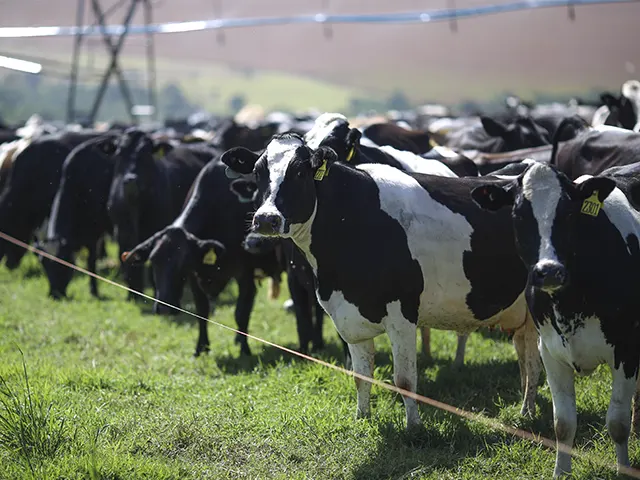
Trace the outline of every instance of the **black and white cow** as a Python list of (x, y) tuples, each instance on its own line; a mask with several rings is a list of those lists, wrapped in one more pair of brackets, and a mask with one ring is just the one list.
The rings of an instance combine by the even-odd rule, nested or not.
[[(528, 271), (526, 298), (540, 337), (539, 347), (552, 395), (555, 431), (558, 444), (573, 446), (577, 420), (574, 374), (589, 375), (601, 364), (605, 363), (611, 368), (613, 378), (612, 393), (606, 420), (608, 431), (615, 444), (618, 465), (629, 465), (628, 443), (631, 421), (631, 405), (636, 386), (640, 356), (640, 321), (636, 318), (640, 309), (640, 243), (640, 213), (637, 209), (637, 191), (640, 186), (640, 168), (625, 169), (617, 175), (583, 176), (573, 182), (551, 165), (536, 162), (520, 176), (506, 184), (489, 183), (475, 188), (470, 194), (481, 207), (500, 215), (507, 211), (512, 215), (518, 252)], [(571, 455), (558, 449), (554, 476), (571, 472)]]
[[(113, 141), (117, 133), (113, 133), (84, 142), (72, 150), (63, 164), (60, 184), (52, 205), (47, 228), (47, 236), (41, 248), (61, 259), (73, 263), (75, 254), (84, 246), (88, 249), (88, 270), (95, 273), (98, 251), (106, 233), (112, 233), (112, 225), (108, 215), (107, 205), (115, 162), (112, 156)], [(67, 287), (73, 275), (73, 269), (43, 257), (41, 260), (49, 283), (49, 295), (57, 299), (65, 297)], [(91, 294), (98, 298), (97, 279), (90, 277), (90, 286)]]
[[(233, 173), (255, 181), (259, 206), (253, 217), (252, 230), (263, 235), (290, 238), (304, 253), (314, 272), (318, 299), (333, 321), (340, 335), (349, 345), (354, 371), (370, 377), (374, 371), (374, 337), (387, 332), (392, 344), (395, 385), (415, 392), (417, 380), (416, 353), (416, 328), (425, 326), (468, 333), (482, 327), (497, 325), (516, 330), (514, 340), (519, 360), (524, 398), (522, 414), (534, 413), (537, 382), (541, 366), (536, 346), (537, 334), (528, 313), (524, 296), (526, 270), (517, 256), (508, 212), (497, 216), (482, 210), (471, 200), (470, 191), (487, 178), (458, 178), (410, 173), (382, 164), (363, 164), (356, 167), (337, 161), (338, 156), (331, 148), (321, 147), (313, 152), (297, 134), (275, 135), (261, 156), (246, 149), (233, 149), (224, 153), (221, 159)], [(369, 415), (370, 383), (357, 379), (358, 402), (357, 416)], [(404, 397), (407, 428), (421, 424), (416, 400)], [(495, 178), (496, 184), (505, 184), (510, 180)]]

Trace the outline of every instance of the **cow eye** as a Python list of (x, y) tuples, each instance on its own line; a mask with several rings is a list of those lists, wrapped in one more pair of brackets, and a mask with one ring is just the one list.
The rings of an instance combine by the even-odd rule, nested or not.
[(299, 170), (297, 173), (297, 177), (300, 178), (302, 178), (304, 176), (304, 172), (303, 170)]

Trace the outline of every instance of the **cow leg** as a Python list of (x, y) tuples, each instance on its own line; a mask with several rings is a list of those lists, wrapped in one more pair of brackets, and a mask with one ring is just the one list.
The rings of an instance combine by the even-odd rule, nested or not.
[(533, 321), (527, 309), (525, 324), (514, 332), (513, 342), (517, 355), (520, 374), (521, 391), (523, 396), (523, 401), (521, 409), (521, 415), (526, 416), (531, 416), (535, 415), (535, 404), (539, 379), (542, 367), (540, 355), (538, 349), (538, 334)]
[(433, 359), (432, 358), (430, 342), (430, 327), (424, 327), (419, 331), (421, 331), (422, 341), (422, 351), (426, 361), (431, 363)]
[(455, 357), (453, 364), (457, 367), (461, 367), (464, 365), (464, 361), (466, 345), (468, 338), (469, 334), (459, 334), (457, 338), (458, 342)]
[(554, 477), (571, 473), (571, 453), (560, 449), (560, 443), (571, 450), (573, 446), (577, 425), (577, 416), (573, 369), (567, 364), (557, 361), (549, 352), (543, 342), (540, 342), (540, 352), (547, 375), (547, 379), (551, 392), (552, 398), (557, 450)]
[[(89, 271), (95, 274), (97, 267), (98, 246), (99, 245), (95, 244), (88, 247), (88, 256), (87, 265)], [(97, 280), (94, 276), (90, 276), (90, 294), (96, 298), (100, 298), (98, 291)]]
[(205, 292), (200, 287), (194, 275), (189, 275), (189, 281), (196, 308), (196, 313), (201, 318), (198, 318), (199, 326), (199, 333), (194, 356), (197, 357), (203, 353), (208, 353), (210, 350), (210, 344), (208, 336), (208, 322), (207, 320), (210, 312), (209, 308), (210, 308), (209, 300)]
[(312, 304), (310, 301), (310, 296), (307, 290), (298, 280), (294, 274), (294, 272), (290, 272), (287, 277), (290, 294), (293, 301), (293, 307), (296, 319), (296, 323), (299, 340), (299, 352), (307, 354), (309, 343), (311, 340), (313, 326), (312, 315)]
[[(394, 318), (395, 323), (391, 324), (387, 324), (386, 330), (391, 342), (394, 368), (394, 382), (397, 387), (415, 393), (417, 384), (416, 326), (403, 318)], [(417, 403), (415, 399), (409, 397), (403, 396), (405, 407), (407, 430), (421, 425), (421, 421)]]
[[(257, 291), (253, 275), (253, 269), (246, 271), (241, 277), (237, 279), (238, 283), (239, 292), (236, 305), (235, 314), (236, 323), (240, 332), (247, 333), (249, 320), (254, 304), (256, 292)], [(250, 356), (251, 352), (248, 345), (247, 339), (246, 335), (236, 334), (236, 342), (240, 344), (241, 354)]]
[(621, 466), (629, 466), (628, 444), (628, 440), (631, 427), (631, 404), (636, 388), (637, 375), (631, 378), (627, 378), (624, 371), (624, 366), (622, 363), (618, 368), (612, 371), (613, 382), (611, 397), (606, 417), (606, 423), (609, 434), (615, 445), (618, 468)]
[[(374, 340), (370, 339), (356, 344), (348, 344), (353, 366), (353, 372), (372, 378), (374, 366), (374, 357), (375, 351)], [(366, 418), (370, 416), (370, 399), (371, 383), (354, 376), (357, 390), (357, 403), (356, 418)]]

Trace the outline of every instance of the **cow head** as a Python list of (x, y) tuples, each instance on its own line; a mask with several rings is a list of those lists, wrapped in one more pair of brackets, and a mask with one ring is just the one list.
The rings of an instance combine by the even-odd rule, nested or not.
[(103, 151), (114, 156), (115, 160), (114, 172), (107, 205), (109, 215), (115, 227), (116, 236), (120, 245), (126, 248), (130, 248), (138, 242), (139, 213), (143, 199), (155, 198), (156, 193), (154, 186), (156, 167), (155, 162), (166, 155), (173, 147), (167, 142), (153, 142), (146, 133), (136, 129), (129, 129), (118, 138), (111, 142), (106, 142), (102, 144)]
[(598, 214), (603, 202), (615, 187), (615, 181), (604, 177), (592, 177), (576, 184), (552, 166), (541, 162), (535, 162), (514, 180), (505, 186), (490, 183), (474, 188), (471, 193), (473, 200), (483, 209), (495, 211), (505, 206), (511, 206), (516, 243), (519, 254), (528, 269), (529, 274), (528, 281), (531, 286), (551, 294), (563, 288), (569, 282), (569, 273), (577, 242), (584, 240), (576, 233), (580, 227), (579, 223), (592, 221)]
[[(305, 145), (303, 138), (295, 134), (288, 133), (275, 136), (261, 155), (242, 148), (231, 149), (222, 155), (221, 161), (228, 166), (228, 175), (241, 178), (231, 186), (235, 193), (240, 196), (239, 188), (242, 184), (245, 191), (253, 191), (252, 199), (258, 207), (253, 217), (252, 230), (257, 233), (269, 236), (294, 237), (306, 234), (315, 215), (316, 203), (316, 182), (321, 181), (331, 166), (338, 158), (334, 151), (323, 146), (314, 153)], [(252, 183), (255, 187), (245, 188)]]
[(616, 96), (609, 93), (603, 93), (601, 96), (601, 101), (609, 110), (609, 114), (604, 124), (614, 126), (630, 130), (640, 131), (640, 82), (636, 80), (631, 80), (624, 83), (621, 90), (621, 94)]
[(489, 136), (501, 139), (504, 143), (500, 151), (512, 151), (521, 149), (537, 147), (550, 144), (549, 134), (546, 129), (535, 123), (535, 121), (529, 117), (520, 117), (510, 124), (506, 125), (490, 117), (482, 116), (481, 121), (484, 130)]
[[(217, 269), (225, 251), (225, 247), (219, 242), (215, 240), (202, 240), (178, 226), (168, 226), (140, 244), (130, 251), (122, 254), (122, 262), (127, 265), (143, 264), (148, 260), (152, 265), (156, 291), (154, 295), (157, 299), (172, 305), (179, 307), (188, 272), (195, 270), (199, 270), (204, 266)], [(165, 305), (156, 302), (153, 308), (155, 314), (177, 314), (177, 311)]]

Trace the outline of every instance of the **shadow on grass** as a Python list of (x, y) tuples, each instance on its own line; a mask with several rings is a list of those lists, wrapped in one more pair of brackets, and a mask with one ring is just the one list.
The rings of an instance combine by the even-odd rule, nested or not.
[[(379, 432), (382, 439), (376, 449), (376, 454), (369, 458), (353, 472), (353, 478), (359, 479), (380, 478), (409, 478), (441, 470), (449, 470), (450, 474), (457, 475), (466, 459), (484, 451), (483, 455), (494, 455), (487, 452), (487, 446), (494, 444), (510, 444), (517, 440), (509, 434), (504, 434), (497, 430), (470, 429), (471, 422), (460, 417), (422, 404), (420, 408), (424, 424), (423, 428), (410, 433), (405, 432), (404, 422), (380, 423)], [(538, 393), (536, 400), (537, 411), (533, 418), (523, 417), (519, 414), (522, 399), (517, 361), (505, 361), (482, 364), (469, 364), (459, 368), (441, 363), (434, 380), (427, 378), (423, 375), (419, 378), (418, 393), (468, 411), (481, 412), (484, 416), (497, 419), (503, 423), (554, 440), (552, 403)], [(606, 410), (586, 409), (582, 406), (578, 413), (578, 429), (576, 435), (576, 445), (583, 445), (593, 440), (593, 431), (604, 429)], [(544, 372), (539, 381), (539, 393), (544, 381)], [(401, 396), (397, 394), (397, 402), (402, 402)], [(375, 419), (375, 407), (372, 411)]]

